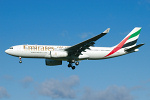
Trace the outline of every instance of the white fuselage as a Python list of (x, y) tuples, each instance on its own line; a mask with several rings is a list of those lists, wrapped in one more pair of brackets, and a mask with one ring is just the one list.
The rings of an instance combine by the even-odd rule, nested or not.
[(19, 57), (20, 60), (19, 63), (23, 63), (22, 62), (21, 58), (43, 58), (45, 59), (45, 63), (47, 66), (51, 66), (62, 65), (62, 61), (66, 61), (69, 62), (68, 67), (70, 67), (75, 70), (75, 66), (72, 64), (75, 63), (75, 65), (79, 65), (79, 60), (93, 60), (106, 59), (115, 57), (138, 51), (137, 47), (138, 48), (145, 44), (142, 44), (136, 45), (137, 40), (139, 36), (141, 29), (141, 27), (135, 27), (120, 43), (115, 46), (111, 47), (93, 47), (96, 41), (105, 35), (109, 32), (110, 28), (107, 28), (104, 32), (97, 35), (91, 38), (79, 43), (72, 46), (64, 46), (46, 45), (19, 45), (11, 47), (5, 51), (8, 54), (14, 56)]
[[(18, 46), (14, 46), (6, 50), (5, 52), (10, 55), (18, 57), (29, 58), (42, 58), (49, 59), (60, 60), (69, 61), (67, 60), (72, 59), (72, 57), (69, 57), (67, 51), (65, 51), (63, 50), (67, 48), (71, 46), (61, 46), (45, 45), (16, 45)], [(123, 48), (119, 50), (111, 55), (106, 57), (106, 55), (110, 53), (114, 48), (115, 47), (89, 47), (89, 49), (87, 49), (84, 51), (80, 53), (82, 54), (77, 57), (73, 57), (74, 59), (79, 60), (86, 60), (84, 59), (92, 60), (105, 59), (114, 57), (119, 56), (126, 54), (128, 53), (126, 52), (125, 52)]]

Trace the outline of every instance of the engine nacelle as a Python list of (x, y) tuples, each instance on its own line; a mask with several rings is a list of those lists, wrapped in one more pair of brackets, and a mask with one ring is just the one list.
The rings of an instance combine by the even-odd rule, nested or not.
[(50, 54), (52, 58), (67, 57), (68, 55), (69, 54), (65, 51), (51, 51)]
[(45, 62), (47, 66), (51, 66), (62, 65), (62, 61), (58, 60), (45, 59)]

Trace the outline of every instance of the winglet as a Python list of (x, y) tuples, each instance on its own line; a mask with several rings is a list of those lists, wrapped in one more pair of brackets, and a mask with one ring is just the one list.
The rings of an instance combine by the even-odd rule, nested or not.
[(108, 33), (110, 30), (110, 28), (108, 28), (102, 33)]

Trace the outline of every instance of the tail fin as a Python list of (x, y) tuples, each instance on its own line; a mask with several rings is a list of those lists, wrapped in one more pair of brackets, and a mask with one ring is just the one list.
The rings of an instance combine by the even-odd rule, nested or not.
[(123, 48), (130, 48), (134, 46), (135, 46), (139, 36), (141, 29), (141, 27), (135, 27), (122, 41), (120, 43), (124, 41), (125, 42), (122, 47)]
[[(127, 51), (127, 49), (131, 50), (129, 48), (135, 49), (131, 47), (133, 47), (136, 46), (136, 43), (140, 33), (141, 29), (141, 27), (136, 27), (124, 38), (118, 45), (114, 46), (114, 49), (107, 55), (105, 57), (109, 56), (114, 53), (121, 49), (121, 48), (125, 48)], [(141, 46), (137, 46), (139, 47)], [(135, 48), (136, 49), (138, 47)]]
[(136, 27), (122, 40), (117, 46), (117, 47), (122, 48), (130, 48), (137, 45), (136, 44), (136, 43), (138, 39), (141, 29), (141, 27)]

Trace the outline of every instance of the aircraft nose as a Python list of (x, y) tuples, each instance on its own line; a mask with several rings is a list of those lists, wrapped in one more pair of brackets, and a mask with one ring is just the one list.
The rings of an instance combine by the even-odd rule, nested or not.
[(4, 51), (6, 52), (5, 53), (9, 54), (8, 53), (8, 49)]

